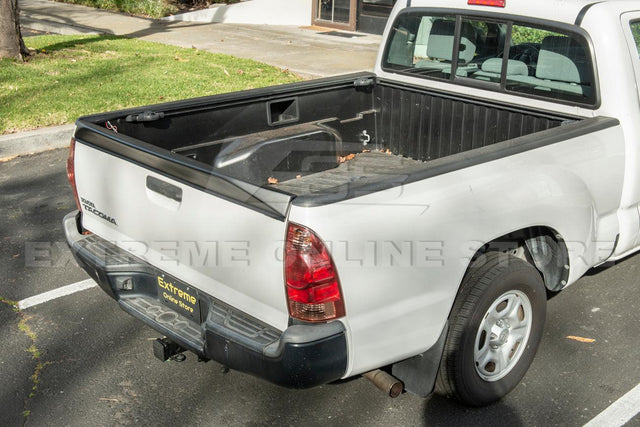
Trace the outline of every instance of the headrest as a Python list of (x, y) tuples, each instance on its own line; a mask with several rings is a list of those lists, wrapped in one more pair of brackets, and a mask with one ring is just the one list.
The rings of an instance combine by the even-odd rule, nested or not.
[(477, 34), (475, 28), (467, 21), (462, 22), (460, 43), (459, 54), (458, 56), (460, 60), (464, 61), (464, 63), (468, 63), (472, 61), (475, 55), (476, 49), (476, 44)]
[(455, 28), (455, 21), (442, 19), (437, 19), (433, 22), (427, 45), (427, 57), (434, 58), (450, 61), (452, 60), (453, 47)]
[(585, 83), (590, 83), (590, 76), (587, 57), (584, 47), (571, 38), (566, 36), (548, 36), (543, 39), (538, 58), (536, 73), (536, 78), (580, 84)]
[[(431, 31), (429, 35), (426, 52), (428, 57), (441, 60), (452, 61), (453, 48), (455, 31), (455, 20), (436, 19), (432, 25)], [(473, 59), (476, 49), (476, 33), (474, 28), (469, 22), (463, 22), (461, 36), (459, 51), (459, 58), (463, 64), (469, 63)]]

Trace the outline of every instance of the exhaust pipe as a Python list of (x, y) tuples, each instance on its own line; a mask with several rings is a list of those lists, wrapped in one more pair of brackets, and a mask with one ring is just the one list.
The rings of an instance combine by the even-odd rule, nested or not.
[(370, 371), (361, 375), (373, 383), (377, 388), (386, 393), (389, 397), (394, 398), (398, 396), (402, 393), (404, 386), (400, 380), (385, 372), (379, 369), (375, 369), (377, 370)]

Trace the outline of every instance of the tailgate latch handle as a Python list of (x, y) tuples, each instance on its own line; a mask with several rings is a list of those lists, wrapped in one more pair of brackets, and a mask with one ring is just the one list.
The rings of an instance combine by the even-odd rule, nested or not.
[(147, 176), (146, 181), (146, 187), (150, 190), (175, 201), (180, 202), (182, 201), (182, 189), (179, 187), (156, 178), (152, 176)]

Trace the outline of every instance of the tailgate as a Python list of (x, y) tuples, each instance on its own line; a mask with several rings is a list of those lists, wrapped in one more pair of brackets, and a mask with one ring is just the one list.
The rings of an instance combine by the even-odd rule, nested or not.
[(281, 330), (287, 328), (288, 316), (283, 275), (282, 244), (285, 235), (285, 217), (291, 200), (289, 195), (215, 174), (181, 156), (149, 146), (144, 143), (89, 124), (80, 124), (76, 131), (75, 166), (77, 188), (83, 213), (82, 219), (84, 228), (128, 251), (175, 278)]

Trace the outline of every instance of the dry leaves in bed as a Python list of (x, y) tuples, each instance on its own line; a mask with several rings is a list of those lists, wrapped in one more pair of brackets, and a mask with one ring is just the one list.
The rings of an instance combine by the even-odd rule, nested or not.
[(353, 153), (346, 156), (338, 156), (338, 163), (341, 164), (350, 160), (354, 158), (356, 156)]

